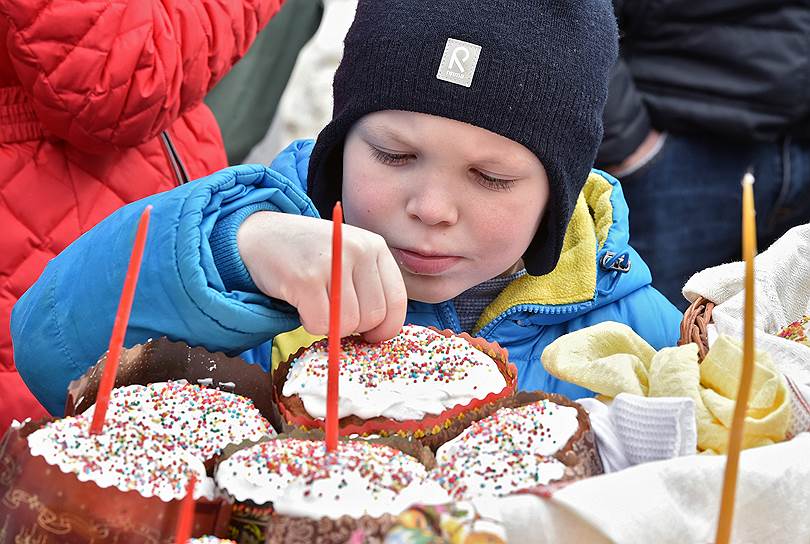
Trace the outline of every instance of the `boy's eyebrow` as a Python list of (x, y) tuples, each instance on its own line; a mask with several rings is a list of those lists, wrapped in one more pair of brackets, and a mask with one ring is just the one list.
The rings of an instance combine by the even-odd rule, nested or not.
[[(384, 139), (385, 141), (399, 144), (410, 148), (414, 146), (406, 137), (387, 126), (366, 122), (359, 126), (360, 130), (371, 137)], [(505, 158), (497, 153), (493, 153), (483, 150), (483, 155), (472, 161), (485, 167), (490, 167), (494, 169), (491, 173), (496, 174), (511, 175), (505, 172), (511, 170), (516, 166), (523, 167), (523, 164), (515, 165), (514, 161)]]
[(489, 167), (494, 169), (491, 173), (499, 172), (506, 175), (506, 174), (518, 168), (525, 168), (528, 166), (522, 161), (517, 161), (514, 159), (509, 159), (497, 154), (488, 154), (478, 158), (475, 163), (485, 168)]
[(412, 145), (403, 136), (385, 126), (372, 124), (370, 123), (362, 127), (368, 133), (372, 136), (382, 138), (388, 140), (392, 140), (397, 143), (407, 146)]

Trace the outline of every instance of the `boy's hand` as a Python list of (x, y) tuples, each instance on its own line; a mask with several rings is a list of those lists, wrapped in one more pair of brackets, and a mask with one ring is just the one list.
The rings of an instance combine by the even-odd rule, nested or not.
[[(297, 308), (303, 325), (311, 334), (327, 334), (329, 323), (329, 299), (328, 292), (331, 268), (332, 221), (276, 212), (256, 212), (244, 221), (237, 234), (237, 242), (240, 254), (254, 282), (261, 291), (271, 297), (283, 300)], [(348, 225), (343, 225), (343, 274), (341, 320), (341, 337), (360, 332), (368, 342), (378, 342), (392, 337), (399, 333), (406, 316), (407, 294), (401, 273), (383, 238), (371, 232)]]

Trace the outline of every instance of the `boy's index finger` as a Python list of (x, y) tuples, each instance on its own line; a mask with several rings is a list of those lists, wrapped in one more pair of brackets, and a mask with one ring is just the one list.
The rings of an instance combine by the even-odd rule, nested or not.
[(382, 284), (386, 303), (386, 315), (383, 321), (376, 327), (362, 334), (366, 341), (375, 343), (392, 338), (400, 332), (405, 322), (407, 307), (407, 291), (399, 268), (390, 252), (386, 248), (377, 259), (377, 263)]

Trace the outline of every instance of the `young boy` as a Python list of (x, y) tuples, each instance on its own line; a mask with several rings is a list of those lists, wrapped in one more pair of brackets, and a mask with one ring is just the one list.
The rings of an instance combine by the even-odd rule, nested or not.
[(62, 411), (67, 383), (85, 371), (106, 348), (137, 220), (146, 204), (155, 206), (126, 344), (164, 335), (215, 350), (240, 354), (267, 367), (272, 338), (303, 324), (310, 333), (327, 332), (331, 223), (325, 219), (340, 198), (345, 209), (342, 334), (360, 333), (373, 342), (394, 336), (404, 322), (469, 331), (505, 346), (519, 370), (519, 386), (581, 397), (590, 392), (547, 375), (539, 359), (544, 347), (564, 333), (610, 319), (628, 324), (657, 348), (676, 343), (680, 314), (651, 287), (648, 268), (628, 244), (627, 211), (617, 180), (590, 169), (601, 136), (609, 70), (617, 54), (617, 31), (609, 0), (483, 1), (361, 0), (334, 83), (335, 115), (316, 142), (295, 142), (268, 167), (249, 165), (232, 168), (122, 208), (60, 254), (14, 308), (12, 327), (17, 365), (33, 392), (54, 414)]

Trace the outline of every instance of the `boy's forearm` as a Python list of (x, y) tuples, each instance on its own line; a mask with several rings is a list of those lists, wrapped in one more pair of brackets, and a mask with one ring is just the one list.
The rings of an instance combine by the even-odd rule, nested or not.
[(50, 263), (40, 279), (18, 302), (12, 315), (12, 334), (15, 346), (15, 358), (21, 374), (38, 399), (52, 412), (61, 413), (68, 383), (82, 374), (106, 350), (138, 218), (145, 205), (152, 204), (154, 208), (137, 290), (125, 342), (128, 346), (164, 335), (212, 350), (236, 354), (266, 341), (279, 332), (298, 327), (297, 315), (280, 311), (278, 303), (258, 293), (227, 292), (214, 264), (209, 238), (218, 218), (258, 202), (270, 201), (278, 208), (304, 213), (309, 203), (302, 191), (261, 166), (242, 166), (227, 169), (173, 190), (123, 207), (70, 246)]

